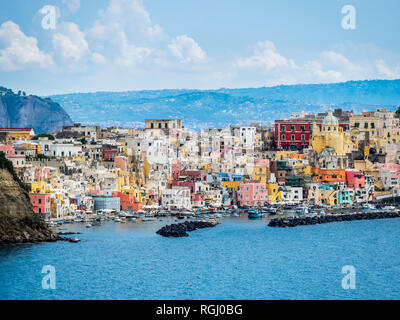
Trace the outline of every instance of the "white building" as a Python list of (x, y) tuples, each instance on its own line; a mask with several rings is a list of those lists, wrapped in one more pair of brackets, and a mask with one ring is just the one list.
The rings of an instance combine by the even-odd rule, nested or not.
[(162, 198), (162, 206), (169, 209), (191, 209), (191, 202), (190, 189), (186, 187), (183, 187), (175, 186), (171, 189), (166, 189), (163, 191)]

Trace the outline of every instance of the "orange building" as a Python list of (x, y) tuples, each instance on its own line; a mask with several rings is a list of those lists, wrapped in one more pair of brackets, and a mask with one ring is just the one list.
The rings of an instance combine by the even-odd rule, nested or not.
[(346, 181), (346, 176), (345, 169), (328, 169), (312, 168), (312, 175), (314, 180), (318, 183), (337, 183), (341, 182), (345, 183)]
[(121, 210), (126, 211), (135, 211), (139, 210), (143, 207), (143, 203), (139, 202), (136, 198), (134, 194), (127, 194), (119, 192), (112, 192), (112, 196), (114, 197), (118, 197), (120, 198), (120, 202)]

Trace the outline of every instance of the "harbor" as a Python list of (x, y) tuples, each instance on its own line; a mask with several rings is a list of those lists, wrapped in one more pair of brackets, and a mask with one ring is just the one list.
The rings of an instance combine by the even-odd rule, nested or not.
[[(84, 223), (63, 224), (64, 232), (79, 233), (65, 237), (80, 238), (79, 243), (59, 242), (36, 245), (24, 244), (5, 247), (0, 250), (0, 275), (14, 275), (10, 277), (3, 276), (0, 291), (0, 299), (31, 299), (35, 300), (60, 299), (179, 299), (379, 299), (400, 299), (398, 280), (398, 230), (400, 226), (400, 219), (382, 219), (331, 223), (287, 229), (267, 227), (268, 217), (249, 220), (246, 213), (236, 217), (231, 216), (219, 218), (220, 224), (214, 228), (199, 229), (190, 233), (190, 237), (176, 238), (163, 237), (155, 232), (166, 225), (186, 222), (192, 219), (179, 220), (172, 217), (164, 217), (155, 221), (118, 223), (112, 220), (106, 220), (99, 226), (86, 228)], [(358, 290), (348, 291), (342, 289), (340, 283), (342, 265), (352, 264), (357, 268), (360, 285)], [(42, 265), (54, 265), (57, 273), (57, 290), (41, 290)]]

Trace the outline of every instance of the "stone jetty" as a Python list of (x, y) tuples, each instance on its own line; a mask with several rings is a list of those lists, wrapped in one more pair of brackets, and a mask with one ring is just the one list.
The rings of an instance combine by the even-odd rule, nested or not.
[(208, 219), (210, 220), (194, 221), (186, 221), (182, 223), (167, 225), (158, 230), (156, 233), (162, 236), (167, 237), (187, 237), (189, 236), (188, 232), (194, 231), (200, 229), (214, 227), (220, 223), (215, 219)]
[(321, 224), (323, 223), (340, 222), (344, 221), (367, 220), (379, 219), (392, 218), (400, 218), (400, 211), (392, 211), (388, 212), (367, 212), (363, 213), (341, 214), (332, 215), (300, 217), (282, 218), (273, 219), (269, 222), (268, 226), (273, 227), (282, 227), (280, 228)]

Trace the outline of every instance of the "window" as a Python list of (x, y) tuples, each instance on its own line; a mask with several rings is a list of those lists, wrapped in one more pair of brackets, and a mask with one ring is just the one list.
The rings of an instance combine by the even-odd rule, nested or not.
[(295, 135), (292, 135), (291, 138), (292, 141), (295, 141)]
[(364, 128), (367, 129), (368, 129), (368, 123), (366, 121), (364, 124)]
[(151, 129), (155, 128), (154, 127), (154, 123), (151, 123)]
[(282, 135), (282, 141), (285, 141), (286, 140), (286, 136), (284, 135)]
[(285, 124), (284, 126), (283, 124), (281, 127), (282, 132), (285, 132), (286, 128)]
[(160, 130), (162, 128), (162, 124), (160, 122), (158, 126)]
[(355, 128), (359, 128), (359, 122), (355, 122), (354, 125)]
[(301, 140), (304, 141), (305, 139), (305, 135), (303, 133), (301, 136)]
[(295, 126), (293, 124), (291, 127), (291, 131), (294, 132), (295, 132)]
[(371, 128), (375, 128), (375, 123), (372, 122), (370, 125), (371, 125)]
[(305, 130), (305, 126), (303, 124), (301, 127), (301, 131), (304, 132)]

